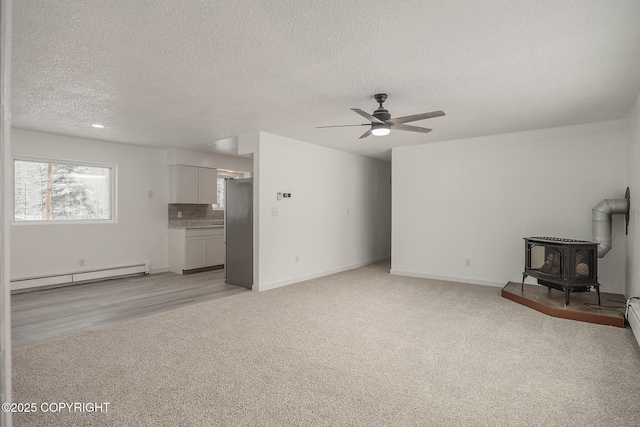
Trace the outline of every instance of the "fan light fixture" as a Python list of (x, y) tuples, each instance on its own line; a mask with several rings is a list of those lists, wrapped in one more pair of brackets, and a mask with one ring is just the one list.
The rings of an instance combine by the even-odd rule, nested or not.
[(376, 136), (384, 136), (389, 134), (390, 132), (390, 125), (385, 123), (373, 123), (372, 125), (372, 129), (371, 133)]

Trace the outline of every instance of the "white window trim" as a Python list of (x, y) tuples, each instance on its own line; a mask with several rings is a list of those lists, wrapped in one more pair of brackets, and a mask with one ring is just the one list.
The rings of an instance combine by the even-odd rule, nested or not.
[[(114, 224), (118, 222), (118, 206), (117, 202), (118, 174), (118, 165), (114, 164), (64, 159), (49, 157), (42, 157), (22, 155), (12, 155), (11, 204), (11, 226), (40, 225), (60, 225), (89, 224)], [(111, 212), (111, 219), (69, 220), (37, 220), (15, 221), (15, 160), (20, 161), (24, 161), (48, 163), (73, 165), (108, 168), (111, 169), (111, 190), (110, 194)]]

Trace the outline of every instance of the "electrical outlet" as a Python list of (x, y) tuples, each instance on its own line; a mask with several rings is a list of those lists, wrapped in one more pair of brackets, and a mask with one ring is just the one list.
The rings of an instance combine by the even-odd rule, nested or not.
[(296, 256), (295, 258), (295, 262), (298, 263), (299, 263), (299, 256)]
[(465, 266), (470, 267), (471, 265), (471, 259), (469, 258), (468, 257), (465, 261)]
[(84, 266), (85, 264), (85, 259), (79, 259), (79, 266)]
[(272, 208), (271, 211), (271, 215), (274, 216), (278, 216), (278, 208)]
[(150, 190), (148, 192), (148, 197), (152, 198), (153, 196), (153, 192), (154, 191)]
[(179, 219), (182, 218), (182, 212), (177, 212), (177, 216)]

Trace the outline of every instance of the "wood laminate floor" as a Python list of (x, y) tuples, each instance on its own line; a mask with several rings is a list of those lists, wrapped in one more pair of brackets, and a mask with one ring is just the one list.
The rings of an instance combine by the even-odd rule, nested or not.
[(56, 288), (17, 293), (11, 296), (12, 325), (12, 346), (16, 347), (45, 341), (101, 327), (200, 302), (216, 299), (249, 291), (245, 288), (224, 284), (224, 269), (182, 276), (174, 273), (167, 273), (123, 278)]

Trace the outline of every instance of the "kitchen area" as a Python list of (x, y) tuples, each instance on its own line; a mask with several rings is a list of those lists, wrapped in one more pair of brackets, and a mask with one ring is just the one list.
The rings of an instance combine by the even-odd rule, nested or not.
[(251, 289), (253, 282), (253, 181), (251, 173), (226, 169), (179, 164), (169, 164), (169, 202), (168, 206), (169, 248), (169, 270), (175, 274), (185, 275), (224, 269), (225, 283)]

